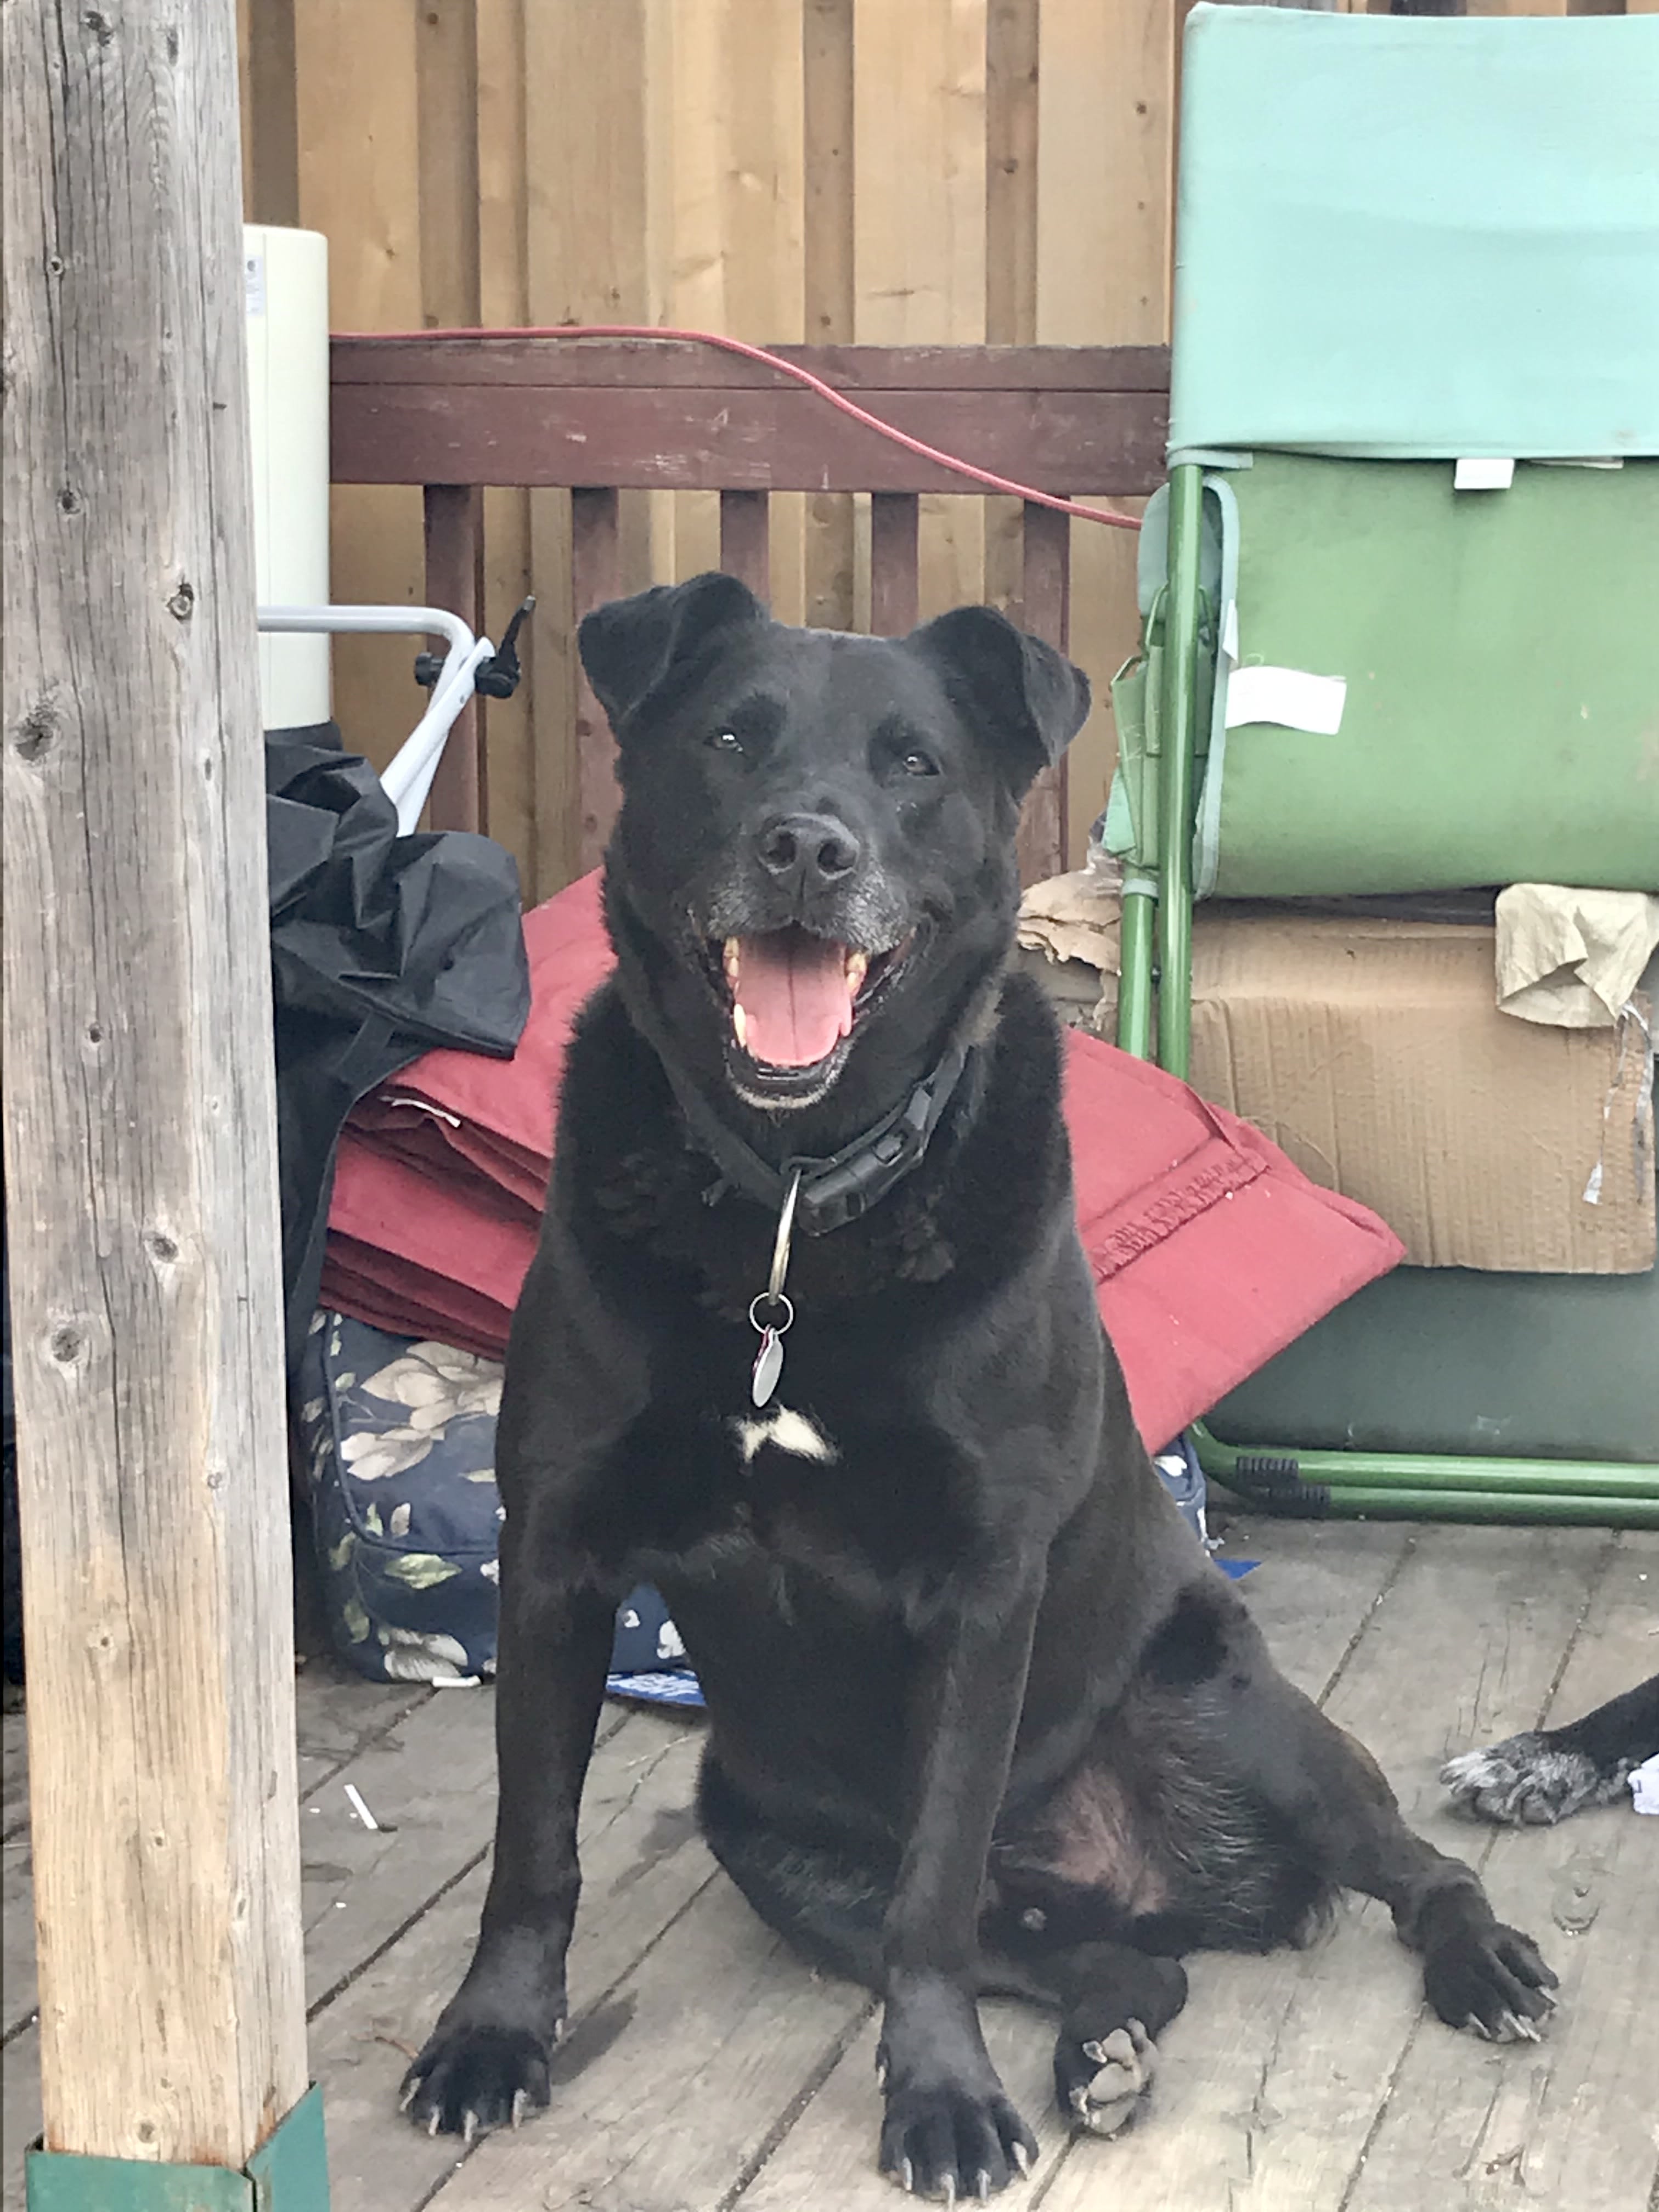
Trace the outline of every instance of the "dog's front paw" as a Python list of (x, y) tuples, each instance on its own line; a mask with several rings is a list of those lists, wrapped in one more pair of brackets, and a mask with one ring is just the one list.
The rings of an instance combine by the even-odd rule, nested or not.
[(1539, 2040), (1538, 2023), (1553, 2009), (1558, 1978), (1547, 1965), (1531, 1939), (1517, 1930), (1493, 1921), (1462, 1929), (1436, 1945), (1425, 1961), (1425, 1990), (1430, 2002), (1443, 2022), (1496, 2041)]
[(1619, 1794), (1621, 1777), (1605, 1777), (1592, 1759), (1582, 1752), (1554, 1746), (1545, 1734), (1530, 1731), (1452, 1759), (1443, 1768), (1440, 1778), (1455, 1801), (1482, 1819), (1505, 1824), (1552, 1825), (1588, 1806), (1606, 1802)]
[(1103, 2033), (1079, 2033), (1077, 2021), (1071, 2021), (1055, 2045), (1054, 2068), (1057, 2100), (1062, 2112), (1074, 2124), (1108, 2138), (1121, 2132), (1139, 2117), (1158, 2062), (1156, 2048), (1139, 2020), (1132, 2020)]
[(889, 2093), (880, 2143), (881, 2170), (907, 2191), (953, 2203), (958, 2198), (984, 2201), (1004, 2188), (1015, 2173), (1028, 2174), (1036, 2156), (1036, 2142), (1012, 2104), (998, 2089), (978, 2091), (948, 2084), (927, 2088), (895, 2088)]
[(447, 2027), (441, 2022), (404, 2078), (399, 2107), (429, 2134), (456, 2132), (470, 2143), (475, 2136), (504, 2124), (518, 2125), (527, 2112), (544, 2108), (550, 2100), (550, 2045), (531, 2031), (497, 2025), (458, 2023)]

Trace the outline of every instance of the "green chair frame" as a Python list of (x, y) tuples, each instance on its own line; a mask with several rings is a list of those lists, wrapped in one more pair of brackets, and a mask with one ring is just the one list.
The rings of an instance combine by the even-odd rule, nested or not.
[[(1203, 1469), (1253, 1503), (1297, 1514), (1659, 1528), (1659, 1468), (1620, 1462), (1319, 1450), (1228, 1446), (1199, 1423), (1193, 1433)], [(1195, 808), (1203, 468), (1184, 460), (1171, 467), (1166, 627), (1159, 714), (1159, 848), (1155, 881), (1137, 872), (1125, 884), (1117, 1043), (1139, 1058), (1152, 1058), (1155, 1012), (1158, 1064), (1183, 1080), (1189, 1076), (1193, 893), (1191, 865)]]

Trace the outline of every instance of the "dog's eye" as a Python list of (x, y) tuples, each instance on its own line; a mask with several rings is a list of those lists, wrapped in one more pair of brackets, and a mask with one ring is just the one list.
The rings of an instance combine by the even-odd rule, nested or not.
[(909, 775), (920, 777), (933, 776), (939, 773), (937, 763), (925, 752), (913, 750), (906, 753), (902, 758), (900, 764), (904, 773)]
[(710, 734), (706, 741), (712, 749), (728, 753), (741, 753), (744, 749), (738, 737), (731, 730), (723, 730)]

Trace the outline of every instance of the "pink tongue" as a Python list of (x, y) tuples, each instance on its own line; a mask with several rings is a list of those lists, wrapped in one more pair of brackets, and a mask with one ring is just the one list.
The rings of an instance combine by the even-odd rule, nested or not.
[(752, 1059), (775, 1066), (808, 1066), (826, 1057), (852, 1027), (852, 996), (845, 973), (845, 948), (793, 929), (765, 937), (741, 939), (736, 997), (745, 1015), (743, 1048)]

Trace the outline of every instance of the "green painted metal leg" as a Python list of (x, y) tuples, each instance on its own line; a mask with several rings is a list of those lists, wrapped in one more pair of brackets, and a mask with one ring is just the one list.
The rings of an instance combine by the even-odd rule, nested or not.
[(1124, 1050), (1143, 1059), (1151, 1058), (1153, 941), (1157, 899), (1152, 892), (1126, 886), (1121, 908), (1117, 1043)]
[(1523, 1522), (1626, 1528), (1659, 1528), (1659, 1468), (1631, 1463), (1443, 1455), (1240, 1448), (1222, 1443), (1199, 1423), (1192, 1431), (1202, 1468), (1249, 1502), (1301, 1516), (1420, 1518), (1506, 1522)]
[(1164, 667), (1163, 748), (1160, 761), (1158, 1057), (1163, 1067), (1184, 1080), (1188, 1074), (1191, 980), (1191, 855), (1202, 504), (1202, 471), (1196, 464), (1183, 464), (1172, 470), (1170, 487), (1168, 619)]
[(27, 2158), (27, 2212), (329, 2212), (329, 2191), (321, 2093), (314, 2084), (252, 2157), (244, 2172), (217, 2166), (125, 2160), (31, 2150)]

